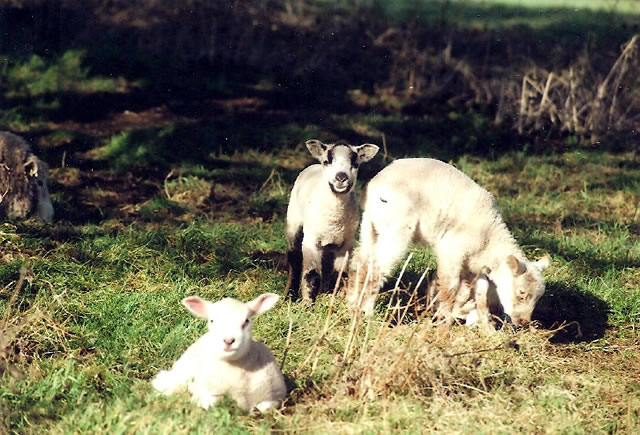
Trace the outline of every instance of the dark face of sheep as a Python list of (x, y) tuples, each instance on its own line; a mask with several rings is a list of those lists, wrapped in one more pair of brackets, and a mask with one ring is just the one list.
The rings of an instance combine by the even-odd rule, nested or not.
[(308, 140), (306, 145), (311, 155), (319, 161), (322, 165), (325, 177), (332, 191), (336, 194), (345, 194), (351, 191), (356, 182), (359, 165), (372, 159), (378, 151), (378, 146), (371, 144), (363, 144), (358, 146), (354, 146), (343, 142), (339, 142), (334, 144), (325, 144), (317, 140)]

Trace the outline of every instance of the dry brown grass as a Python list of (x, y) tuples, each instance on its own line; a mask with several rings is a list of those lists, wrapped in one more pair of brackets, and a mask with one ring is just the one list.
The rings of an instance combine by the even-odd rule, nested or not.
[[(640, 361), (629, 356), (640, 350), (640, 343), (637, 339), (610, 349), (599, 349), (587, 344), (575, 346), (555, 346), (548, 341), (552, 336), (569, 325), (562, 325), (554, 330), (536, 329), (516, 330), (508, 326), (493, 332), (460, 326), (444, 329), (436, 325), (417, 304), (411, 289), (400, 289), (396, 284), (395, 293), (406, 293), (405, 297), (392, 297), (382, 316), (364, 319), (360, 313), (346, 310), (333, 293), (330, 297), (327, 315), (307, 356), (292, 373), (301, 386), (292, 392), (287, 405), (274, 418), (279, 427), (288, 427), (284, 431), (320, 433), (330, 430), (346, 433), (393, 430), (441, 431), (459, 433), (476, 430), (492, 433), (506, 430), (545, 433), (569, 430), (575, 418), (581, 418), (582, 427), (600, 430), (599, 423), (622, 412), (627, 413), (623, 424), (615, 429), (623, 432), (637, 429), (640, 408), (627, 398), (640, 396), (635, 389), (625, 391), (624, 386), (640, 368)], [(600, 385), (604, 371), (611, 379), (610, 385)], [(546, 413), (558, 420), (551, 423), (545, 421)], [(606, 404), (594, 411), (593, 402)]]
[[(18, 367), (26, 367), (34, 359), (45, 357), (56, 351), (68, 351), (67, 340), (72, 336), (63, 324), (54, 321), (50, 310), (40, 308), (37, 301), (21, 311), (19, 296), (25, 286), (25, 282), (31, 284), (37, 278), (23, 265), (18, 280), (9, 284), (3, 288), (1, 293), (10, 292), (7, 305), (0, 323), (0, 378), (9, 375), (17, 379), (23, 379), (24, 375)], [(48, 282), (43, 284), (51, 286)], [(61, 296), (57, 295), (54, 300)]]

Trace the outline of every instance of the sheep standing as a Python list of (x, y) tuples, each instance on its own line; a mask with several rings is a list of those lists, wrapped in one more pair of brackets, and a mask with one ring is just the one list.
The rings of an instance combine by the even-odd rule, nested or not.
[(33, 154), (28, 143), (18, 136), (8, 132), (0, 132), (0, 219), (22, 219), (33, 213), (43, 221), (48, 222), (52, 220), (54, 213), (47, 185), (48, 171), (47, 165)]
[(196, 296), (187, 297), (181, 302), (194, 314), (208, 320), (209, 331), (192, 344), (174, 364), (170, 370), (159, 372), (152, 382), (154, 388), (167, 396), (185, 388), (192, 394), (192, 399), (200, 406), (206, 409), (214, 404), (225, 394), (229, 394), (242, 409), (249, 410), (256, 408), (261, 412), (278, 405), (286, 395), (286, 388), (282, 373), (269, 348), (262, 343), (253, 340), (251, 336), (251, 318), (270, 310), (279, 299), (278, 295), (266, 292), (247, 304), (231, 298), (226, 298), (214, 303), (202, 299)]
[(342, 142), (331, 144), (325, 144), (317, 140), (308, 140), (306, 145), (311, 155), (322, 163), (309, 166), (300, 173), (295, 182), (291, 195), (286, 218), (286, 235), (288, 246), (288, 258), (289, 274), (286, 290), (288, 295), (297, 298), (302, 286), (302, 298), (308, 302), (313, 301), (317, 292), (331, 285), (346, 255), (352, 251), (359, 220), (359, 212), (354, 190), (357, 179), (359, 165), (372, 159), (378, 151), (378, 146), (371, 144), (355, 146)]
[[(437, 279), (436, 283), (440, 314), (447, 320), (451, 320), (456, 302), (462, 299), (458, 293), (462, 280), (471, 281), (485, 266), (489, 268), (488, 280), (495, 288), (504, 312), (516, 324), (527, 324), (537, 302), (544, 292), (543, 271), (550, 265), (548, 256), (536, 262), (528, 261), (503, 221), (492, 195), (451, 165), (432, 159), (417, 158), (396, 160), (375, 176), (366, 187), (363, 217), (360, 234), (361, 240), (352, 263), (352, 273), (357, 264), (373, 266), (371, 283), (363, 291), (360, 307), (367, 313), (371, 313), (375, 299), (381, 285), (407, 250), (410, 242), (425, 242), (431, 246), (437, 258)], [(360, 300), (357, 292), (364, 278), (360, 277), (351, 283), (347, 297), (353, 303)]]

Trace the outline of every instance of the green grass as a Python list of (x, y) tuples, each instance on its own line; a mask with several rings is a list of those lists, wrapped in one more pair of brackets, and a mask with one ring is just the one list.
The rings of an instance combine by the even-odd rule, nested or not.
[[(639, 341), (640, 313), (640, 160), (627, 138), (604, 138), (596, 149), (573, 135), (522, 136), (494, 123), (491, 110), (473, 105), (436, 102), (414, 106), (410, 99), (355, 90), (340, 98), (315, 101), (313, 93), (300, 100), (299, 87), (274, 75), (238, 79), (234, 67), (219, 74), (194, 74), (159, 68), (135, 78), (101, 75), (89, 61), (97, 56), (93, 46), (91, 59), (82, 50), (65, 50), (47, 57), (22, 53), (8, 55), (0, 67), (0, 91), (8, 103), (0, 115), (1, 126), (23, 133), (51, 166), (50, 184), (57, 218), (50, 226), (33, 220), (0, 223), (0, 429), (0, 433), (226, 433), (271, 432), (350, 433), (429, 432), (452, 433), (637, 433), (640, 429)], [(445, 334), (414, 310), (399, 314), (410, 295), (391, 292), (381, 295), (374, 317), (363, 321), (347, 309), (341, 297), (320, 296), (313, 308), (284, 301), (255, 322), (254, 335), (282, 359), (291, 390), (283, 407), (265, 415), (243, 413), (229, 400), (206, 412), (192, 405), (187, 395), (159, 397), (149, 383), (158, 370), (166, 369), (207, 327), (181, 307), (181, 298), (196, 294), (212, 300), (232, 296), (246, 301), (264, 292), (283, 293), (287, 277), (280, 263), (286, 251), (284, 223), (289, 193), (298, 172), (313, 161), (302, 144), (311, 137), (386, 144), (387, 160), (379, 156), (360, 170), (360, 187), (395, 157), (429, 156), (452, 162), (495, 195), (505, 220), (529, 257), (551, 254), (553, 264), (546, 273), (547, 291), (534, 313), (538, 329), (513, 331), (509, 327), (491, 334), (456, 326)], [(410, 1), (378, 3), (392, 17), (401, 21), (416, 15), (434, 22), (442, 18), (463, 27), (521, 30), (527, 39), (579, 33), (595, 23), (599, 35), (617, 34), (623, 21), (635, 19), (634, 1), (616, 2), (616, 15), (609, 15), (612, 2), (456, 1), (443, 10), (443, 2)], [(416, 245), (401, 286), (409, 289), (435, 261), (430, 250)], [(12, 298), (22, 266), (27, 270), (24, 287)], [(150, 60), (150, 66), (178, 63), (171, 59)], [(388, 77), (374, 76), (382, 86)]]
[(498, 29), (524, 25), (536, 29), (543, 29), (569, 23), (574, 27), (582, 28), (592, 25), (600, 26), (608, 22), (601, 17), (605, 13), (609, 21), (609, 25), (625, 23), (632, 24), (640, 12), (637, 1), (633, 0), (612, 1), (608, 0), (555, 0), (435, 0), (412, 0), (388, 2), (377, 2), (373, 0), (363, 4), (378, 4), (388, 14), (396, 19), (403, 21), (408, 19), (433, 20), (443, 19), (463, 26)]
[[(576, 151), (542, 156), (508, 153), (495, 160), (468, 155), (454, 162), (497, 195), (503, 214), (527, 253), (534, 257), (549, 251), (554, 262), (547, 276), (549, 290), (540, 303), (546, 328), (550, 321), (580, 321), (583, 337), (576, 337), (577, 329), (568, 328), (562, 344), (549, 344), (549, 333), (498, 331), (490, 337), (459, 326), (443, 337), (427, 320), (385, 329), (381, 306), (373, 319), (356, 327), (356, 347), (345, 369), (338, 365), (353, 321), (340, 298), (330, 320), (331, 330), (315, 356), (311, 351), (326, 317), (330, 298), (323, 296), (313, 308), (283, 302), (255, 323), (255, 336), (268, 344), (279, 359), (285, 351), (289, 323), (293, 329), (284, 370), (295, 386), (284, 409), (264, 416), (242, 414), (229, 402), (207, 412), (194, 408), (186, 396), (162, 399), (153, 392), (148, 381), (159, 370), (167, 367), (206, 327), (180, 306), (180, 299), (193, 293), (214, 300), (227, 295), (247, 300), (269, 290), (281, 294), (287, 276), (268, 262), (255, 260), (255, 252), (285, 251), (282, 223), (290, 181), (274, 177), (259, 191), (267, 177), (248, 182), (256, 189), (248, 204), (225, 203), (225, 215), (211, 221), (205, 208), (187, 203), (180, 207), (159, 197), (126, 221), (109, 220), (73, 225), (61, 222), (45, 227), (34, 221), (2, 226), (0, 244), (4, 256), (0, 265), (0, 316), (10, 308), (9, 327), (21, 326), (8, 349), (8, 361), (25, 376), (21, 381), (5, 373), (0, 389), (2, 423), (8, 432), (189, 432), (308, 431), (448, 431), (589, 432), (638, 430), (640, 389), (632, 381), (637, 371), (637, 334), (640, 318), (640, 245), (636, 237), (639, 169), (634, 155)], [(427, 250), (417, 247), (405, 282), (434, 264)], [(8, 301), (21, 264), (26, 264), (32, 277), (11, 306)], [(183, 174), (205, 178), (213, 174), (203, 166), (185, 166)], [(256, 160), (270, 159), (276, 167), (283, 155), (254, 156)], [(201, 188), (196, 182), (178, 184), (182, 191)], [(266, 208), (273, 208), (271, 220), (256, 219)], [(310, 354), (317, 359), (315, 370), (305, 361)], [(251, 159), (251, 152), (228, 160)], [(357, 382), (366, 375), (374, 385)], [(186, 213), (190, 216), (188, 223), (179, 219)], [(377, 351), (372, 342), (381, 337)], [(379, 305), (392, 300), (385, 296)]]
[(60, 55), (47, 59), (34, 54), (24, 61), (5, 57), (0, 65), (0, 76), (3, 80), (5, 88), (4, 95), (9, 98), (22, 97), (31, 97), (70, 91), (79, 92), (121, 92), (126, 85), (125, 79), (121, 77), (112, 78), (90, 75), (90, 70), (85, 63), (85, 53), (80, 50), (68, 50)]

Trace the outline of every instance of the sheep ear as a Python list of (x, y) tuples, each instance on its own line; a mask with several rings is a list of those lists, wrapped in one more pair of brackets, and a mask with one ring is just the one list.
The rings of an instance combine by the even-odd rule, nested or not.
[(520, 262), (515, 256), (511, 255), (510, 254), (507, 258), (507, 264), (512, 273), (513, 276), (516, 277), (521, 275), (526, 272), (526, 266), (525, 264)]
[(547, 254), (540, 259), (538, 260), (534, 263), (538, 269), (542, 272), (544, 272), (550, 265), (551, 261), (551, 257)]
[(183, 305), (191, 312), (199, 317), (208, 318), (206, 309), (207, 305), (207, 301), (197, 296), (190, 296), (182, 300)]
[(253, 300), (247, 303), (247, 305), (252, 313), (251, 315), (260, 315), (269, 310), (278, 302), (280, 296), (274, 293), (264, 293)]
[(327, 145), (315, 139), (310, 140), (306, 141), (306, 146), (312, 156), (317, 159), (320, 160), (327, 149)]
[(30, 178), (37, 177), (38, 175), (38, 160), (35, 156), (31, 155), (24, 164), (24, 170), (26, 175)]
[(358, 155), (358, 162), (360, 163), (367, 162), (375, 156), (379, 150), (378, 145), (366, 143), (355, 147)]

